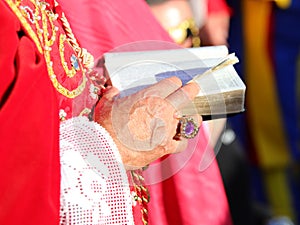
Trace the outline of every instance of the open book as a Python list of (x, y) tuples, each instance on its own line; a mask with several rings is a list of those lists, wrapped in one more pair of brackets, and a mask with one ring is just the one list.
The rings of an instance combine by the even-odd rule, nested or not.
[(233, 66), (238, 60), (234, 54), (228, 54), (228, 50), (226, 46), (214, 46), (210, 47), (205, 47), (182, 49), (162, 50), (123, 52), (114, 52), (104, 54), (104, 63), (106, 71), (111, 80), (112, 85), (119, 89), (121, 93), (121, 97), (128, 95), (168, 77), (173, 76), (178, 76), (184, 84), (188, 82), (197, 82), (201, 90), (193, 102), (181, 109), (181, 112), (186, 115), (198, 113), (206, 118), (212, 119), (226, 116), (244, 111), (245, 86)]

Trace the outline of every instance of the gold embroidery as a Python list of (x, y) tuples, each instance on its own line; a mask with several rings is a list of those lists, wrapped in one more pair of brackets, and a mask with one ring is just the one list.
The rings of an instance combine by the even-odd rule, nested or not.
[(137, 170), (133, 171), (134, 170), (130, 171), (132, 181), (135, 194), (134, 198), (139, 204), (141, 208), (142, 221), (144, 225), (148, 225), (148, 205), (150, 198), (149, 192), (147, 188), (144, 185), (144, 178), (142, 174), (142, 170)]
[(79, 115), (80, 116), (86, 115), (90, 114), (91, 110), (87, 108), (84, 109), (84, 111), (83, 109)]
[(168, 31), (168, 32), (173, 39), (176, 43), (181, 44), (191, 35), (193, 47), (199, 47), (200, 45), (199, 30), (195, 23), (194, 19), (190, 18), (183, 21), (178, 25), (174, 27), (169, 28)]
[(19, 19), (22, 24), (35, 43), (37, 47), (39, 52), (42, 54), (43, 54), (43, 49), (40, 42), (38, 37), (37, 35), (32, 28), (28, 23), (26, 19), (26, 17), (24, 17), (22, 11), (19, 10), (19, 8), (21, 1), (16, 1), (16, 3), (15, 3), (11, 0), (6, 0), (7, 3), (11, 8)]
[(94, 64), (94, 59), (92, 55), (85, 49), (84, 48), (80, 48), (78, 43), (70, 27), (70, 25), (67, 19), (66, 18), (64, 13), (62, 13), (61, 20), (69, 42), (72, 46), (74, 50), (77, 54), (77, 56), (81, 59), (81, 63), (90, 70), (91, 69), (93, 68)]
[(73, 67), (70, 69), (69, 70), (68, 65), (66, 61), (65, 62), (64, 49), (64, 43), (66, 40), (66, 36), (64, 35), (60, 35), (59, 45), (59, 49), (60, 55), (61, 63), (65, 71), (67, 76), (71, 78), (75, 76), (76, 72), (76, 71)]
[(53, 63), (51, 60), (50, 55), (50, 51), (45, 51), (45, 57), (47, 65), (49, 75), (52, 82), (57, 91), (63, 95), (70, 98), (74, 98), (80, 94), (81, 94), (85, 87), (87, 80), (86, 76), (83, 76), (82, 78), (82, 82), (77, 88), (73, 90), (69, 90), (64, 87), (59, 83), (53, 70)]
[[(64, 15), (60, 18), (63, 24), (63, 28), (65, 29), (66, 35), (62, 34), (59, 37), (60, 42), (59, 47), (59, 51), (61, 62), (67, 77), (71, 78), (78, 74), (82, 73), (82, 81), (77, 87), (72, 90), (68, 89), (59, 83), (53, 68), (54, 63), (51, 59), (51, 54), (52, 48), (57, 39), (59, 28), (55, 26), (54, 22), (58, 19), (58, 15), (49, 10), (45, 9), (50, 5), (47, 2), (30, 0), (29, 2), (34, 6), (34, 11), (30, 7), (21, 5), (22, 1), (18, 0), (19, 1), (5, 0), (19, 19), (36, 45), (40, 53), (44, 55), (50, 79), (53, 85), (58, 92), (64, 96), (70, 98), (74, 98), (81, 94), (85, 87), (87, 80), (86, 75), (87, 69), (83, 69), (79, 62), (78, 64), (79, 68), (78, 71), (72, 67), (71, 71), (68, 67), (64, 57), (64, 47), (63, 45), (66, 39), (75, 52), (83, 65), (89, 68), (93, 68), (93, 57), (85, 49), (81, 49), (78, 44)], [(63, 42), (61, 46), (61, 41)]]

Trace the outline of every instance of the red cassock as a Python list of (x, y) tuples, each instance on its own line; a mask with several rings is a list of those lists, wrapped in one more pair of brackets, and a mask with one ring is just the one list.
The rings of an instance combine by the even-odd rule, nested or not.
[(57, 95), (50, 81), (43, 56), (38, 52), (36, 46), (28, 37), (23, 35), (20, 22), (3, 0), (0, 0), (0, 19), (1, 23), (0, 36), (0, 153), (1, 160), (0, 168), (0, 224), (26, 224), (31, 225), (36, 224), (53, 225), (59, 223), (59, 202), (60, 180), (59, 147), (59, 124)]
[[(84, 114), (96, 101), (90, 93), (89, 87), (91, 80), (87, 78), (82, 65), (76, 65), (76, 69), (72, 67), (72, 59), (76, 58), (74, 50), (70, 43), (64, 40), (65, 32), (61, 24), (52, 11), (54, 7), (54, 1), (43, 2), (28, 0), (19, 1), (7, 0), (0, 0), (0, 9), (1, 28), (0, 33), (0, 131), (0, 155), (1, 159), (0, 182), (0, 224), (38, 224), (55, 225), (59, 224), (60, 198), (60, 183), (59, 124), (61, 120)], [(56, 13), (61, 14), (60, 7), (55, 7)], [(44, 5), (46, 9), (42, 9)]]
[[(181, 156), (189, 159), (182, 164), (174, 158), (167, 161), (165, 168), (174, 169), (174, 176), (169, 177), (161, 182), (147, 186), (150, 191), (149, 216), (150, 224), (155, 224), (159, 225), (170, 224), (186, 225), (191, 224), (228, 225), (232, 224), (226, 197), (222, 181), (216, 160), (213, 160), (207, 168), (203, 171), (199, 170), (200, 165), (204, 152), (213, 151), (207, 146), (208, 138), (203, 127), (200, 132), (198, 142), (190, 143), (188, 151)], [(157, 40), (171, 42), (170, 37), (154, 18), (145, 1), (139, 0), (129, 0), (125, 2), (121, 0), (117, 0), (111, 1), (107, 0), (97, 1), (86, 0), (79, 1), (75, 4), (70, 1), (65, 1), (61, 0), (59, 2), (66, 14), (72, 26), (73, 31), (83, 47), (87, 48), (96, 58), (101, 57), (103, 53), (113, 50), (115, 48), (130, 50), (128, 46), (124, 47), (124, 44), (131, 43), (129, 46), (134, 46), (141, 49), (152, 49), (156, 46), (151, 46), (154, 42), (146, 42), (133, 45), (133, 42), (140, 41)], [(146, 177), (154, 177), (158, 175), (156, 168), (155, 175), (147, 172)], [(163, 47), (164, 45), (157, 44), (156, 47)], [(160, 170), (159, 173), (163, 174), (165, 172)], [(135, 220), (139, 224), (140, 220)]]

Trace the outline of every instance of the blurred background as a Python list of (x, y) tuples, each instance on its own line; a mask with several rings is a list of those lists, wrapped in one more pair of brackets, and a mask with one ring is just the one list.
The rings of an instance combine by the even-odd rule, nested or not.
[(229, 52), (235, 52), (240, 61), (235, 67), (247, 86), (246, 95), (246, 112), (227, 119), (226, 128), (220, 140), (222, 144), (217, 157), (225, 188), (234, 225), (245, 225), (249, 224), (266, 225), (295, 225), (300, 224), (300, 166), (299, 162), (300, 150), (300, 53), (300, 0), (170, 0), (148, 0), (147, 2), (156, 18), (167, 31), (174, 41), (184, 47), (192, 47), (216, 45), (225, 45), (229, 48)]

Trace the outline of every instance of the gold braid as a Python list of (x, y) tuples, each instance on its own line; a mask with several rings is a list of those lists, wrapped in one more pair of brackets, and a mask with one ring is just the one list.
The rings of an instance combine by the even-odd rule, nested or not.
[(67, 39), (76, 53), (81, 62), (84, 66), (90, 70), (93, 68), (94, 64), (94, 57), (85, 49), (80, 47), (73, 33), (70, 25), (64, 13), (62, 13), (60, 20), (61, 20), (63, 28), (64, 28)]
[(132, 181), (134, 189), (136, 193), (137, 202), (138, 202), (141, 208), (142, 220), (142, 221), (144, 225), (148, 225), (148, 205), (150, 198), (150, 196), (147, 188), (145, 187), (144, 182), (144, 178), (142, 174), (142, 170), (141, 169), (139, 170), (131, 171)]

